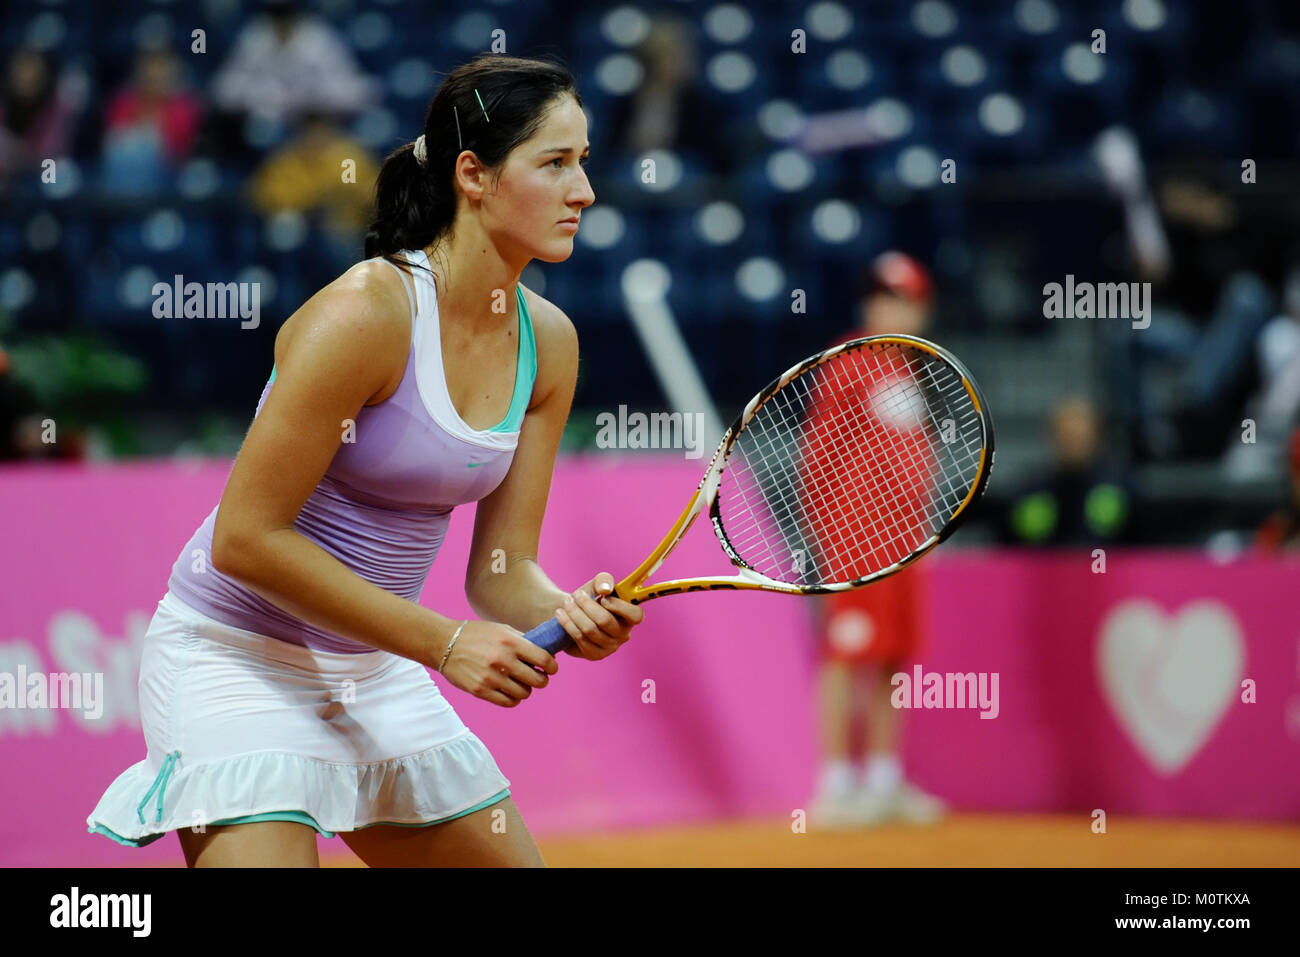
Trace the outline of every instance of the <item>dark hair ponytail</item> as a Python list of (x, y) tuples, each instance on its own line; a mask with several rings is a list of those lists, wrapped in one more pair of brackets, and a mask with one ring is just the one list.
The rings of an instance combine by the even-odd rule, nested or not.
[(456, 212), (457, 196), (453, 180), (455, 163), (462, 149), (471, 150), (486, 169), (498, 169), (515, 147), (533, 136), (556, 98), (569, 94), (582, 106), (573, 75), (556, 61), (483, 54), (449, 73), (428, 107), (424, 125), (425, 164), (416, 160), (413, 143), (404, 144), (386, 158), (376, 180), (375, 216), (365, 237), (365, 257), (390, 256), (403, 249), (417, 249), (432, 244), (452, 227)]

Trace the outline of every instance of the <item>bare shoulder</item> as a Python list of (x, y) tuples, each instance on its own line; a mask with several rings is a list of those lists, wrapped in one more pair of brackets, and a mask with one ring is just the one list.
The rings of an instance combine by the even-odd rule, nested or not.
[(543, 347), (544, 339), (548, 347), (559, 347), (562, 351), (571, 348), (576, 348), (577, 338), (576, 330), (571, 320), (561, 309), (546, 299), (521, 284), (530, 315), (533, 321), (534, 335), (537, 341), (539, 352)]
[(367, 358), (374, 373), (369, 378), (382, 384), (375, 391), (376, 397), (385, 398), (401, 379), (408, 355), (411, 330), (410, 306), (403, 280), (394, 269), (382, 262), (363, 262), (355, 265), (316, 293), (285, 322), (276, 337), (275, 357), (278, 368), (290, 362), (292, 353), (306, 350), (314, 354), (322, 347)]
[(315, 294), (285, 323), (285, 327), (293, 326), (289, 336), (297, 336), (305, 326), (319, 331), (324, 327), (341, 327), (352, 332), (366, 332), (372, 336), (398, 333), (404, 325), (408, 333), (410, 309), (401, 278), (392, 268), (381, 262), (363, 262), (355, 265)]
[(538, 374), (534, 397), (538, 402), (557, 387), (571, 391), (576, 380), (578, 345), (578, 337), (572, 320), (557, 306), (521, 284), (532, 323), (537, 352)]

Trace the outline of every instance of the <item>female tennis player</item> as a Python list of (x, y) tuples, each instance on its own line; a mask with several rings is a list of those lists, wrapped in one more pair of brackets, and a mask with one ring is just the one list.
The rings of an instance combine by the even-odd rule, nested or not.
[[(568, 595), (549, 579), (535, 559), (556, 453), (575, 387), (578, 349), (574, 326), (558, 308), (517, 283), (527, 262), (568, 259), (582, 209), (595, 201), (585, 171), (587, 126), (574, 78), (556, 63), (484, 55), (450, 73), (429, 106), (422, 136), (387, 157), (377, 181), (377, 215), (366, 238), (366, 259), (315, 295), (278, 331), (272, 372), (220, 502), (181, 552), (144, 641), (139, 690), (148, 757), (116, 778), (87, 820), (90, 831), (139, 847), (176, 830), (189, 866), (318, 866), (316, 834), (337, 834), (370, 866), (541, 866), (541, 857), (509, 794), (509, 783), (484, 745), (462, 722), (426, 671), (428, 665), (464, 691), (503, 707), (515, 707), (558, 670), (555, 658), (520, 634), (554, 614), (577, 644), (568, 653), (595, 661), (618, 650), (644, 613), (612, 595), (613, 577), (605, 572)], [(417, 604), (455, 504), (479, 501), (464, 587), (479, 620), (458, 621)]]

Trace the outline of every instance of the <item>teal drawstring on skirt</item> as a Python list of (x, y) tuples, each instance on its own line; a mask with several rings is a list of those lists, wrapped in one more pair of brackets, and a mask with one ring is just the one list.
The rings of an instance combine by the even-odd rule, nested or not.
[(142, 812), (143, 808), (156, 789), (158, 793), (157, 802), (157, 822), (161, 823), (165, 789), (167, 781), (179, 757), (179, 750), (166, 755), (163, 766), (153, 784), (140, 803), (137, 809), (137, 814), (141, 823), (146, 823)]

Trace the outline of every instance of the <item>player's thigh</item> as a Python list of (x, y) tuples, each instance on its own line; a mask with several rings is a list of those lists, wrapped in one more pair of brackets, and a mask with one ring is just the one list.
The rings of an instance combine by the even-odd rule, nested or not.
[(423, 827), (376, 825), (352, 832), (340, 832), (339, 837), (370, 867), (545, 867), (545, 863), (512, 798), (507, 797), (495, 804), (447, 822)]
[(264, 821), (251, 823), (207, 827), (203, 833), (196, 833), (191, 827), (176, 830), (185, 856), (187, 867), (319, 867), (315, 829), (307, 825), (289, 821)]

